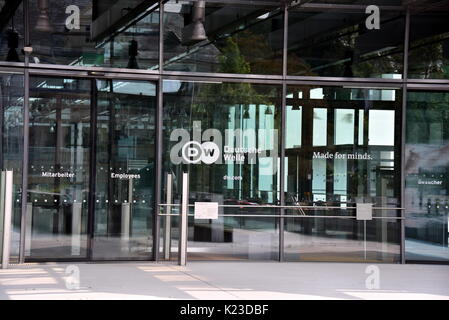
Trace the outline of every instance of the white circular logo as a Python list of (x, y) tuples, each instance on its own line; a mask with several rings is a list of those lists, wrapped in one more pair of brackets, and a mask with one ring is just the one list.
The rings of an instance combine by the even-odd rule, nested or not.
[(203, 163), (207, 164), (211, 164), (215, 163), (218, 159), (220, 154), (219, 148), (216, 143), (210, 142), (206, 142), (202, 144), (202, 149), (203, 153), (201, 159)]
[(213, 164), (218, 160), (220, 155), (220, 151), (218, 145), (212, 142), (206, 142), (202, 144), (195, 141), (190, 141), (183, 146), (181, 151), (182, 157), (185, 162), (189, 164), (196, 164), (201, 161), (206, 164)]
[(182, 147), (182, 157), (187, 163), (191, 164), (195, 164), (200, 162), (203, 154), (202, 145), (199, 143), (195, 141), (191, 141), (187, 143)]

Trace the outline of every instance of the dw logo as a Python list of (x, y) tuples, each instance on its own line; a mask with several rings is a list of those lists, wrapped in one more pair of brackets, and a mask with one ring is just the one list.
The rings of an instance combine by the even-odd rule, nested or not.
[(195, 141), (190, 141), (183, 146), (181, 152), (183, 160), (187, 163), (192, 164), (196, 164), (200, 162), (207, 164), (213, 164), (219, 159), (220, 155), (220, 151), (218, 145), (213, 142), (205, 142), (201, 144)]

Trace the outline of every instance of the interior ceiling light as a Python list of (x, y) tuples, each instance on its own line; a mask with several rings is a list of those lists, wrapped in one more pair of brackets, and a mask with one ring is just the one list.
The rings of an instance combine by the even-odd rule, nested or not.
[(250, 119), (250, 114), (248, 110), (249, 109), (245, 109), (243, 116), (243, 119)]
[(48, 0), (38, 0), (39, 16), (36, 25), (35, 29), (38, 31), (43, 32), (51, 32), (53, 29), (50, 23), (48, 12), (49, 9)]
[(271, 109), (271, 107), (266, 107), (265, 111), (265, 115), (272, 115), (273, 113)]
[(198, 1), (194, 3), (192, 11), (192, 25), (186, 27), (183, 33), (183, 43), (189, 45), (206, 40), (207, 36), (204, 26), (206, 1)]
[(191, 39), (193, 41), (202, 41), (207, 39), (206, 31), (205, 31), (204, 27), (205, 15), (205, 11), (206, 1), (198, 1), (194, 3), (193, 12), (193, 16), (194, 26)]
[(191, 39), (190, 37), (191, 42), (199, 42), (207, 39), (206, 33), (204, 27), (203, 22), (199, 20), (197, 20), (196, 22), (195, 20)]

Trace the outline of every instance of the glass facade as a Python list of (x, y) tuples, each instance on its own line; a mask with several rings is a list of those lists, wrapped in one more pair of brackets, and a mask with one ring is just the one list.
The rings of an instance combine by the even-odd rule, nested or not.
[(448, 152), (449, 146), (449, 127), (448, 122), (449, 112), (448, 108), (449, 96), (448, 92), (432, 91), (412, 91), (408, 92), (407, 119), (406, 161), (404, 170), (406, 175), (406, 239), (407, 259), (418, 261), (449, 261), (448, 230), (449, 197), (448, 182), (449, 158)]
[(422, 13), (418, 13), (412, 16), (410, 27), (409, 71), (408, 69), (409, 77), (413, 79), (449, 79), (449, 28), (447, 24), (447, 11), (433, 10)]
[(373, 30), (368, 30), (364, 23), (360, 23), (366, 19), (365, 11), (358, 10), (351, 10), (328, 7), (306, 10), (299, 8), (291, 10), (289, 15), (288, 50), (288, 74), (302, 76), (343, 77), (378, 78), (401, 78), (403, 74), (403, 52), (405, 20), (403, 10), (383, 10), (379, 24), (383, 27)]
[(179, 1), (170, 1), (165, 5), (164, 28), (164, 69), (172, 71), (247, 74), (262, 74), (282, 75), (283, 20), (282, 11), (277, 7), (255, 3), (249, 4), (235, 2)]
[[(166, 146), (164, 156), (164, 171), (179, 178), (185, 170), (189, 170), (189, 200), (191, 204), (198, 202), (216, 202), (220, 205), (231, 205), (254, 206), (254, 208), (222, 208), (220, 215), (228, 215), (212, 221), (191, 219), (189, 223), (189, 236), (192, 259), (199, 258), (274, 259), (278, 256), (279, 234), (276, 218), (264, 218), (263, 215), (273, 215), (276, 210), (256, 208), (261, 205), (274, 205), (279, 203), (280, 188), (279, 179), (279, 161), (281, 86), (244, 83), (219, 83), (187, 82), (170, 80), (164, 82), (164, 145)], [(182, 148), (190, 138), (202, 141), (211, 141), (217, 144), (223, 155), (213, 163), (196, 163), (195, 158), (189, 165), (182, 157)], [(179, 202), (181, 198), (181, 182), (178, 178), (173, 200)], [(250, 214), (257, 214), (263, 216), (258, 218), (246, 216)], [(235, 152), (242, 148), (246, 152)]]
[[(196, 260), (275, 260), (284, 261), (421, 262), (449, 262), (448, 192), (449, 36), (449, 1), (362, 0), (289, 2), (272, 0), (181, 0), (157, 1), (131, 0), (40, 0), (0, 1), (0, 168), (14, 171), (12, 242), (12, 258), (18, 261), (91, 260), (146, 260), (173, 259), (178, 251), (183, 172), (189, 173), (188, 259)], [(196, 205), (206, 202), (218, 205), (218, 219), (195, 219)], [(362, 220), (360, 204), (372, 205), (372, 219)]]
[(76, 66), (100, 66), (116, 68), (149, 69), (157, 68), (158, 61), (159, 14), (156, 5), (158, 1), (145, 1), (127, 0), (115, 1), (114, 5), (110, 6), (111, 1), (103, 0), (98, 1), (86, 0), (75, 1), (63, 0), (29, 1), (30, 41), (33, 45), (33, 51), (30, 57), (30, 64), (52, 64)]

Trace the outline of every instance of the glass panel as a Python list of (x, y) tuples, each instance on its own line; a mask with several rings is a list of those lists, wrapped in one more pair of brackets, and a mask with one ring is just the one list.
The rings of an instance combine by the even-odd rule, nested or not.
[(369, 145), (376, 146), (394, 146), (395, 142), (395, 111), (389, 110), (369, 110), (369, 133), (368, 135)]
[(151, 254), (154, 199), (155, 114), (156, 106), (156, 92), (154, 83), (139, 81), (106, 80), (97, 82), (98, 91), (97, 157), (96, 170), (97, 174), (95, 198), (95, 220), (93, 250), (93, 259), (149, 259)]
[(80, 1), (69, 2), (57, 0), (40, 0), (38, 1), (30, 1), (30, 35), (33, 51), (30, 62), (38, 64), (55, 64), (77, 66), (101, 66), (136, 69), (150, 69), (157, 68), (158, 60), (159, 25), (159, 12), (153, 10), (158, 6), (157, 1), (131, 0), (119, 0), (112, 2), (110, 0)]
[[(333, 185), (335, 195), (340, 195), (346, 197), (347, 193), (347, 189), (348, 167), (348, 160), (346, 159), (335, 159), (334, 162), (334, 187)], [(344, 203), (345, 201), (340, 196), (340, 202)]]
[(406, 259), (418, 261), (449, 261), (449, 236), (448, 232), (449, 194), (449, 92), (426, 92), (408, 92), (407, 105), (407, 124), (406, 147), (405, 153), (406, 159), (405, 165), (406, 181), (405, 197), (406, 205)]
[[(278, 172), (279, 162), (279, 122), (280, 86), (243, 83), (213, 83), (170, 81), (164, 81), (164, 174), (171, 173), (174, 177), (175, 202), (180, 202), (181, 178), (183, 170), (190, 172), (190, 203), (199, 202), (217, 202), (223, 205), (240, 205), (244, 207), (220, 209), (220, 214), (242, 215), (251, 214), (275, 214), (272, 210), (250, 207), (260, 204), (278, 204), (280, 184)], [(203, 258), (274, 259), (277, 242), (277, 227), (274, 219), (233, 217), (228, 217), (215, 220), (194, 220), (190, 221), (189, 246), (189, 258)]]
[(409, 67), (408, 74), (409, 78), (434, 79), (449, 79), (449, 6), (444, 1), (430, 5), (419, 0), (412, 8), (411, 12), (413, 13), (411, 17), (410, 30)]
[[(1, 170), (13, 170), (13, 182), (14, 186), (13, 195), (13, 217), (12, 230), (11, 249), (10, 253), (12, 262), (17, 262), (19, 250), (21, 211), (22, 180), (23, 138), (23, 113), (24, 91), (24, 78), (22, 73), (0, 73), (0, 130), (1, 134), (0, 141), (0, 166)], [(2, 217), (0, 217), (0, 228), (2, 224)], [(0, 238), (0, 245), (2, 240)]]
[[(343, 219), (309, 218), (286, 218), (285, 227), (285, 241), (284, 252), (286, 261), (325, 261), (348, 262), (375, 262), (398, 263), (400, 260), (400, 223), (396, 220), (378, 220), (366, 221), (366, 228), (363, 221)], [(326, 215), (327, 210), (317, 211), (316, 215)], [(366, 229), (366, 242), (364, 236)]]
[(312, 184), (313, 202), (321, 202), (326, 201), (326, 178), (327, 174), (326, 169), (326, 159), (313, 159), (312, 163), (312, 167), (313, 175)]
[(21, 49), (24, 47), (24, 37), (25, 35), (23, 21), (23, 8), (22, 1), (12, 1), (0, 0), (0, 61), (13, 62), (24, 62), (24, 56)]
[(359, 116), (358, 123), (358, 144), (360, 145), (364, 145), (365, 141), (364, 140), (364, 122), (365, 114), (364, 110), (359, 110), (358, 112)]
[[(188, 261), (215, 260), (278, 260), (279, 256), (279, 236), (278, 225), (274, 218), (229, 217), (222, 217), (217, 220), (210, 221), (206, 220), (195, 220), (191, 217), (188, 224)], [(177, 217), (172, 217), (172, 226), (175, 231), (172, 238), (172, 259), (177, 260), (178, 244), (178, 225), (179, 221)], [(274, 214), (273, 210), (264, 210), (268, 214)], [(245, 210), (243, 208), (240, 213), (244, 214)], [(232, 215), (236, 211), (232, 209)]]
[(61, 258), (86, 258), (89, 179), (90, 136), (90, 103), (91, 81), (78, 79), (33, 77), (30, 80), (30, 130), (28, 198), (27, 209), (27, 241), (25, 245), (25, 255), (29, 257), (50, 259)]
[(285, 129), (286, 137), (286, 148), (288, 149), (293, 148), (297, 148), (301, 146), (302, 136), (302, 107), (298, 106), (293, 107), (291, 106), (287, 106), (286, 121), (286, 131)]
[(348, 144), (354, 144), (354, 131), (355, 121), (354, 117), (355, 113), (355, 110), (347, 109), (335, 109), (335, 131), (334, 135), (335, 139), (335, 145)]
[[(362, 89), (358, 88), (326, 87), (321, 88), (288, 86), (288, 94), (296, 93), (299, 89), (304, 93), (295, 103), (302, 106), (301, 124), (297, 126), (302, 128), (302, 145), (286, 149), (287, 164), (286, 168), (287, 178), (286, 204), (313, 207), (295, 210), (288, 210), (288, 214), (320, 216), (355, 216), (354, 209), (336, 210), (320, 210), (320, 206), (348, 208), (354, 207), (356, 203), (372, 203), (377, 207), (399, 207), (400, 176), (397, 161), (400, 157), (400, 142), (395, 121), (401, 107), (400, 90)], [(285, 251), (287, 260), (365, 261), (397, 262), (400, 256), (399, 243), (399, 223), (396, 219), (368, 221), (366, 232), (367, 243), (363, 242), (365, 230), (363, 223), (352, 220), (332, 218), (299, 218), (286, 218)], [(375, 210), (375, 216), (388, 216), (395, 217), (400, 213), (396, 210)]]
[(164, 14), (164, 53), (165, 69), (175, 71), (211, 72), (247, 74), (282, 74), (283, 20), (282, 12), (276, 7), (272, 7), (254, 2), (250, 4), (209, 1), (170, 1), (165, 5)]
[[(385, 2), (371, 1), (364, 6), (357, 0), (358, 7), (346, 7), (342, 4), (352, 4), (353, 1), (343, 2), (339, 0), (337, 5), (332, 5), (327, 1), (321, 6), (308, 7), (307, 4), (294, 7), (289, 12), (288, 48), (288, 74), (299, 76), (351, 77), (401, 79), (403, 71), (404, 16), (402, 11), (396, 11), (388, 8), (392, 1)], [(379, 14), (379, 26), (366, 22), (370, 15), (365, 13), (367, 5), (383, 4)]]
[(327, 109), (323, 108), (314, 108), (313, 115), (313, 146), (326, 146), (327, 142)]
[[(277, 260), (279, 249), (279, 234), (277, 228), (277, 224), (274, 218), (229, 217), (222, 217), (212, 222), (205, 220), (199, 220), (189, 219), (189, 240), (188, 244), (189, 256), (189, 260), (217, 260), (221, 259), (244, 260)], [(236, 213), (236, 210), (227, 210), (227, 213), (232, 214)], [(267, 214), (274, 214), (272, 212), (266, 211)]]

